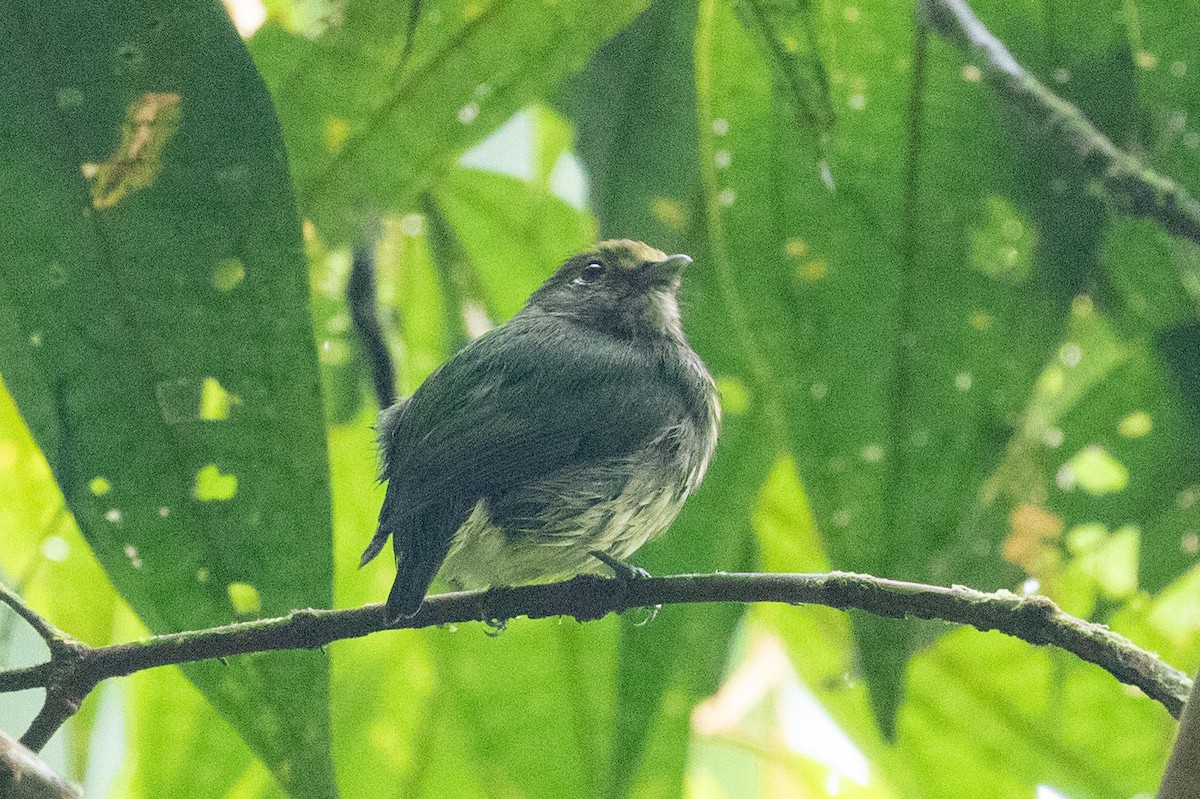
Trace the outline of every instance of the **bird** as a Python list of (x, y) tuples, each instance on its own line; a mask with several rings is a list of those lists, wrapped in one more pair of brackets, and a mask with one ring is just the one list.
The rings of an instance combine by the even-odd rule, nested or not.
[(716, 447), (721, 415), (714, 379), (684, 336), (677, 297), (683, 269), (693, 261), (687, 254), (668, 255), (640, 241), (608, 240), (567, 259), (510, 320), (467, 344), (426, 379), (413, 394), (382, 411), (377, 429), (381, 480), (387, 484), (377, 528), (359, 563), (365, 566), (392, 539), (398, 573), (384, 607), (388, 624), (415, 616), (438, 573), (457, 590), (545, 581), (612, 568), (621, 578), (644, 573), (626, 562), (644, 543), (666, 531), (702, 480)]

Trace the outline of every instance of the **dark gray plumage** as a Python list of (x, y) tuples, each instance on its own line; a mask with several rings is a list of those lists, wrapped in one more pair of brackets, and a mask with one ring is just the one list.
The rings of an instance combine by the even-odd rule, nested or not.
[(470, 343), (427, 379), (411, 397), (384, 411), (380, 428), (381, 476), (388, 484), (376, 534), (362, 557), (363, 565), (374, 557), (392, 535), (398, 572), (386, 606), (389, 621), (415, 614), (438, 570), (455, 587), (502, 585), (601, 570), (595, 550), (622, 561), (671, 524), (689, 493), (699, 485), (715, 446), (720, 415), (712, 378), (683, 338), (676, 299), (680, 269), (691, 260), (686, 256), (668, 256), (638, 241), (606, 241), (566, 262), (510, 321)]

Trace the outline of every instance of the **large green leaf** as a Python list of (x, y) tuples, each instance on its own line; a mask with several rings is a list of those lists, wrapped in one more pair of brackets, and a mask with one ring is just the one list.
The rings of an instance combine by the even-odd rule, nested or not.
[[(264, 794), (282, 795), (270, 774), (200, 693), (177, 672), (158, 670), (137, 675), (130, 683), (111, 683), (93, 692), (67, 726), (67, 773), (93, 791), (105, 783), (96, 775), (123, 771), (108, 795), (125, 799), (179, 795), (185, 793), (195, 799), (219, 799), (240, 783), (238, 799), (248, 799), (247, 782), (256, 783)], [(0, 491), (4, 513), (0, 517), (0, 569), (15, 576), (25, 601), (53, 623), (94, 647), (145, 636), (147, 632), (119, 598), (65, 508), (60, 491), (45, 460), (16, 411), (6, 390), (0, 393)], [(6, 727), (19, 734), (20, 728), (6, 723), (22, 710), (6, 702), (2, 709)], [(125, 724), (114, 718), (123, 712), (118, 702), (105, 702), (105, 695), (129, 698)], [(192, 761), (220, 765), (198, 774), (189, 766)], [(35, 712), (37, 696), (30, 696), (30, 707), (23, 723)], [(111, 730), (124, 728), (125, 736), (111, 736)], [(115, 757), (121, 751), (128, 753), (123, 765)]]
[(260, 30), (250, 45), (278, 104), (304, 213), (338, 239), (371, 212), (412, 209), (418, 196), (470, 146), (532, 100), (553, 91), (564, 78), (582, 68), (593, 51), (646, 5), (645, 0), (627, 0), (599, 5), (580, 0), (547, 3), (536, 0), (444, 0), (418, 3), (416, 27), (410, 30), (412, 2), (356, 0), (347, 4), (339, 24), (314, 41), (269, 25)]
[[(1200, 190), (1200, 132), (1196, 131), (1195, 114), (1200, 107), (1200, 88), (1195, 79), (1195, 51), (1192, 44), (1200, 33), (1200, 16), (1194, 6), (1183, 8), (1169, 0), (1140, 3), (1136, 8), (1121, 7), (1128, 17), (1121, 29), (1134, 69), (1133, 78), (1143, 117), (1138, 138), (1150, 163), (1194, 191)], [(1196, 296), (1196, 284), (1191, 282), (1192, 296)]]
[[(940, 582), (964, 581), (983, 586), (1010, 583), (1018, 573), (1000, 558), (1010, 504), (990, 515), (971, 510), (972, 499), (998, 461), (1035, 377), (1057, 343), (1061, 317), (1073, 293), (1091, 287), (1101, 273), (1096, 256), (1104, 217), (1058, 150), (1043, 147), (1037, 132), (1009, 123), (972, 68), (943, 42), (915, 39), (911, 7), (899, 3), (849, 8), (820, 17), (819, 38), (836, 116), (827, 147), (821, 127), (797, 127), (790, 86), (814, 74), (775, 59), (756, 59), (756, 39), (781, 40), (781, 15), (743, 13), (744, 34), (721, 4), (714, 5), (707, 70), (699, 59), (701, 155), (714, 244), (730, 264), (754, 263), (753, 268), (730, 268), (730, 285), (742, 297), (744, 318), (771, 320), (754, 331), (767, 381), (786, 410), (786, 427), (834, 566)], [(1081, 105), (1106, 111), (1099, 121), (1116, 136), (1130, 127), (1127, 101), (1113, 112), (1102, 99), (1125, 96), (1128, 74), (1114, 53), (1110, 19), (1086, 25), (1091, 35), (1064, 55)], [(899, 702), (904, 664), (915, 626), (859, 617), (856, 631), (875, 709), (886, 730)], [(1024, 16), (1007, 6), (990, 16), (1015, 29)], [(770, 79), (782, 67), (794, 80)]]
[[(330, 503), (318, 379), (308, 315), (306, 272), (280, 138), (267, 94), (220, 6), (209, 2), (111, 2), (25, 5), (3, 16), (3, 39), (0, 139), (5, 142), (0, 217), (0, 371), (46, 456), (80, 528), (118, 590), (154, 633), (196, 628), (330, 602)], [(295, 796), (332, 796), (325, 664), (320, 653), (293, 653), (190, 666), (185, 670)]]
[[(605, 48), (591, 69), (600, 77), (588, 88), (606, 101), (574, 113), (605, 233), (656, 237), (702, 256), (688, 309), (703, 308), (713, 343), (703, 326), (693, 337), (713, 367), (765, 414), (766, 431), (795, 452), (834, 565), (939, 582), (968, 581), (983, 586), (1011, 584), (1020, 572), (1000, 557), (1012, 510), (1031, 496), (995, 501), (988, 483), (1021, 419), (1036, 376), (1062, 343), (1063, 318), (1075, 292), (1091, 289), (1109, 299), (1097, 254), (1106, 217), (1058, 150), (1044, 148), (1036, 130), (1010, 123), (972, 67), (940, 40), (914, 51), (912, 7), (902, 4), (836, 9), (814, 18), (804, 6), (790, 12), (773, 4), (742, 4), (737, 15), (723, 3), (702, 4), (695, 64), (699, 137), (675, 124), (690, 95), (664, 42), (689, 35), (689, 22), (668, 28), (658, 5), (635, 26), (651, 31), (629, 49)], [(1076, 13), (1052, 17), (1053, 30), (1023, 30), (1023, 12), (1006, 7), (988, 16), (1031, 50), (1079, 25), (1089, 33), (1050, 62), (1070, 76), (1071, 96), (1115, 137), (1131, 130), (1129, 69), (1114, 38), (1113, 18)], [(896, 711), (913, 625), (861, 618), (855, 628), (876, 712), (886, 728)], [(1121, 507), (1148, 514), (1178, 485), (1180, 460), (1164, 448), (1121, 440), (1143, 469)], [(1157, 371), (1142, 347), (1136, 370), (1110, 386), (1112, 414), (1078, 413), (1073, 437), (1114, 439), (1117, 421), (1138, 411), (1143, 384)], [(811, 108), (827, 72), (837, 120), (830, 131)], [(1179, 429), (1177, 403), (1169, 399), (1153, 416), (1166, 427), (1165, 442)], [(805, 59), (815, 34), (825, 69)], [(705, 225), (699, 238), (683, 236), (699, 211)], [(658, 93), (656, 76), (668, 75), (676, 94)], [(913, 116), (913, 91), (920, 94), (924, 116)], [(759, 455), (779, 451), (759, 444)]]
[[(1074, 304), (1064, 342), (1043, 370), (1004, 457), (982, 490), (977, 513), (1011, 527), (1005, 553), (1043, 583), (1041, 590), (1057, 598), (1055, 581), (1062, 569), (1055, 540), (1036, 541), (1038, 526), (1029, 508), (1053, 514), (1047, 518), (1066, 532), (1079, 525), (1099, 523), (1115, 529), (1130, 524), (1139, 529), (1145, 554), (1132, 566), (1144, 589), (1156, 591), (1195, 563), (1195, 552), (1181, 547), (1180, 540), (1189, 531), (1185, 520), (1159, 520), (1196, 472), (1189, 456), (1197, 447), (1195, 433), (1185, 422), (1178, 391), (1167, 377), (1146, 340), (1120, 338), (1112, 322), (1083, 297)], [(1069, 611), (1086, 616), (1092, 607), (1067, 604)]]
[[(1195, 562), (1195, 552), (1186, 548), (1187, 524), (1168, 523), (1166, 509), (1200, 474), (1200, 465), (1187, 455), (1195, 449), (1200, 416), (1188, 417), (1189, 394), (1197, 390), (1188, 380), (1200, 351), (1193, 327), (1200, 290), (1196, 244), (1171, 238), (1155, 223), (1125, 219), (1102, 208), (1064, 145), (1044, 137), (1044, 128), (1018, 116), (1009, 145), (1025, 157), (1013, 161), (1020, 186), (1017, 196), (1030, 217), (1035, 270), (1043, 290), (1059, 294), (1057, 304), (1074, 309), (1060, 341), (1046, 353), (1046, 368), (1020, 417), (1003, 460), (980, 494), (980, 506), (993, 502), (996, 513), (978, 515), (972, 523), (1001, 528), (1021, 504), (1054, 510), (1068, 531), (1083, 522), (1140, 527), (1143, 552), (1138, 567), (1143, 587), (1156, 591)], [(1177, 33), (1195, 21), (1153, 5), (1135, 10), (1111, 2), (1099, 9), (1060, 4), (1042, 27), (1028, 25), (1026, 17), (1003, 3), (981, 8), (984, 18), (1024, 62), (1067, 99), (1075, 103), (1115, 142), (1170, 170), (1173, 177), (1193, 183), (1196, 136), (1183, 127), (1191, 96), (1176, 73), (1185, 69)], [(1075, 486), (1071, 479), (1077, 458), (1097, 451), (1097, 446), (1128, 474), (1128, 484), (1102, 494)], [(1009, 497), (997, 503), (995, 489), (1004, 485)], [(1014, 538), (1023, 531), (1010, 522)]]
[[(760, 41), (781, 35), (762, 27), (780, 23), (783, 16), (743, 15), (744, 23), (723, 3), (702, 3), (696, 51), (699, 147), (697, 154), (710, 252), (717, 278), (712, 288), (731, 324), (732, 363), (739, 363), (753, 396), (762, 404), (778, 448), (795, 450), (836, 565), (879, 573), (896, 573), (898, 565), (888, 559), (887, 476), (884, 458), (892, 459), (886, 412), (895, 371), (897, 257), (882, 231), (859, 205), (862, 199), (841, 185), (832, 196), (827, 186), (829, 164), (821, 160), (826, 129), (798, 126), (796, 110), (788, 106), (795, 90), (779, 88), (807, 78), (795, 73), (791, 83), (778, 80), (779, 64), (765, 59)], [(863, 621), (863, 661), (872, 680), (873, 696), (898, 681), (905, 651), (903, 627), (876, 625)], [(832, 143), (844, 150), (847, 176), (862, 168), (859, 142), (896, 133), (850, 128), (840, 120)], [(864, 173), (882, 181), (887, 163), (874, 163)]]
[[(120, 687), (125, 703), (126, 755), (123, 768), (107, 795), (113, 799), (151, 799), (169, 796), (186, 796), (192, 799), (281, 799), (286, 795), (261, 760), (257, 759), (228, 723), (181, 673), (169, 670), (138, 673)], [(116, 626), (124, 639), (145, 636), (145, 631), (125, 610)], [(205, 763), (204, 769), (193, 766), (196, 761)]]
[[(1038, 784), (1047, 784), (1073, 797), (1125, 797), (1152, 790), (1166, 755), (1174, 723), (1162, 708), (1127, 689), (1101, 670), (1063, 653), (996, 634), (957, 629), (912, 657), (909, 688), (898, 717), (895, 742), (885, 743), (875, 727), (863, 684), (854, 678), (850, 627), (844, 614), (824, 608), (787, 608), (765, 605), (757, 607), (751, 617), (782, 636), (793, 652), (792, 662), (804, 681), (869, 759), (868, 777), (871, 787), (890, 786), (897, 795), (931, 799), (961, 796), (967, 779), (974, 797), (1032, 796)], [(765, 490), (755, 521), (766, 568), (777, 570), (821, 570), (826, 568), (792, 470), (780, 468)], [(1171, 588), (1172, 612), (1164, 613), (1166, 601), (1144, 602), (1117, 620), (1123, 633), (1156, 646), (1174, 663), (1194, 661), (1198, 649), (1194, 574)], [(788, 745), (768, 732), (757, 741), (771, 759), (789, 755)]]
[[(1069, 796), (1117, 799), (1153, 791), (1161, 770), (1161, 760), (1172, 724), (1159, 707), (1126, 694), (1122, 687), (1100, 670), (1057, 652), (1039, 651), (1022, 641), (961, 631), (940, 640), (936, 646), (913, 659), (911, 699), (900, 716), (897, 758), (916, 772), (910, 796), (962, 796), (962, 773), (973, 774), (974, 796), (999, 798), (1032, 793), (1038, 784), (1048, 784)], [(981, 672), (1004, 675), (1000, 678), (980, 679)]]
[(521, 309), (529, 295), (568, 257), (591, 246), (595, 240), (595, 224), (589, 215), (580, 212), (546, 191), (544, 187), (525, 187), (515, 178), (460, 168), (448, 175), (434, 194), (437, 210), (456, 230), (466, 259), (486, 300), (486, 308), (496, 315), (496, 322), (505, 320)]

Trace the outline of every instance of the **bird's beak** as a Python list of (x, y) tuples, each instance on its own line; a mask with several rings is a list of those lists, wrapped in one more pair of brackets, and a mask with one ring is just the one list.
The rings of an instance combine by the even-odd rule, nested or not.
[(685, 254), (669, 255), (665, 260), (650, 264), (648, 272), (652, 282), (665, 285), (671, 283), (676, 279), (683, 268), (692, 263), (692, 258)]

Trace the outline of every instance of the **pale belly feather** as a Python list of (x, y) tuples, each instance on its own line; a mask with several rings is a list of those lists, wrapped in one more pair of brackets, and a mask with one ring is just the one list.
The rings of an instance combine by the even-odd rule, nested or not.
[[(620, 560), (628, 558), (645, 543), (665, 531), (677, 516), (690, 489), (677, 472), (665, 481), (660, 469), (651, 469), (630, 478), (615, 497), (597, 497), (591, 486), (608, 483), (610, 474), (591, 475), (575, 474), (549, 480), (531, 490), (544, 493), (547, 501), (536, 530), (531, 522), (499, 526), (493, 522), (486, 500), (480, 500), (454, 538), (441, 574), (455, 588), (475, 588), (549, 580), (584, 573), (603, 573), (609, 568), (589, 553), (599, 550)], [(627, 471), (616, 466), (612, 471)]]

